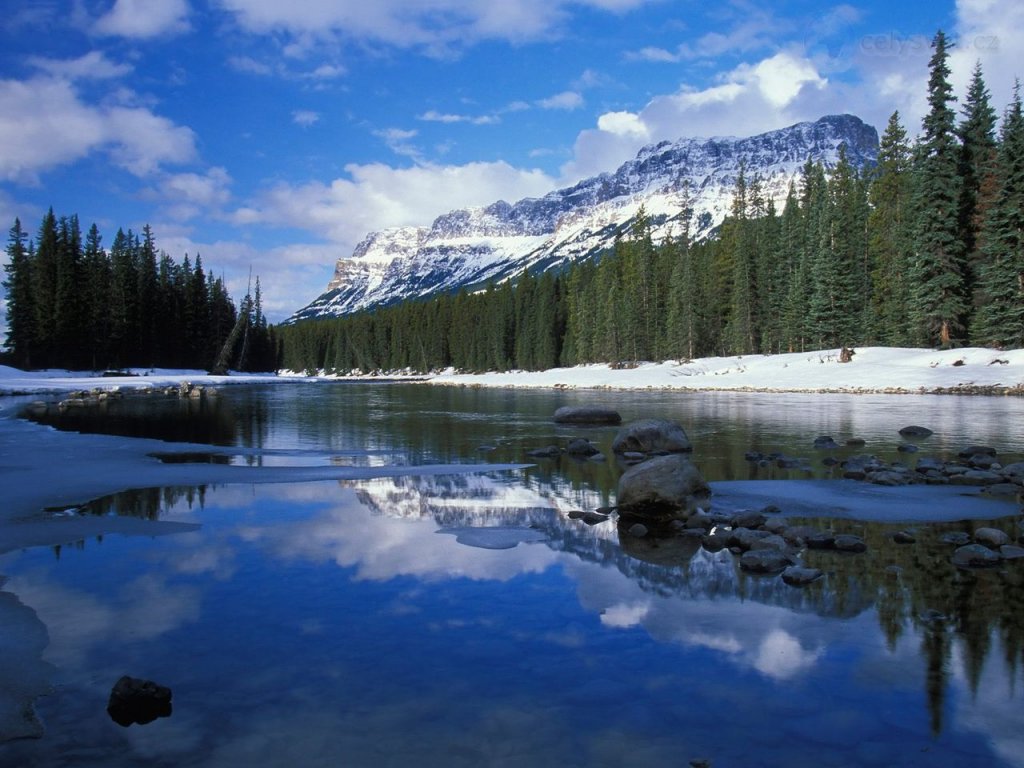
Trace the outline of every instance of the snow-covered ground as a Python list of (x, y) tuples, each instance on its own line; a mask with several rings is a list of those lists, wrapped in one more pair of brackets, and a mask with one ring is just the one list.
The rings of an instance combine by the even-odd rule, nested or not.
[(866, 347), (856, 349), (851, 362), (840, 363), (838, 349), (773, 355), (752, 355), (697, 359), (683, 362), (642, 363), (632, 368), (614, 368), (606, 364), (561, 368), (540, 372), (515, 371), (506, 373), (462, 374), (451, 371), (430, 378), (433, 384), (506, 387), (716, 390), (786, 392), (913, 393), (934, 392), (1010, 392), (1024, 395), (1024, 350), (999, 351), (985, 348), (967, 348), (939, 351), (925, 349)]

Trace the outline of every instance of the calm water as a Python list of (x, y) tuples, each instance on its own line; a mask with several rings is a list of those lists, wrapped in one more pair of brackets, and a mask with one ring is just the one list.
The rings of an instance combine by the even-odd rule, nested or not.
[[(5, 589), (33, 609), (48, 629), (57, 690), (37, 705), (48, 731), (42, 740), (0, 744), (0, 765), (315, 766), (685, 766), (699, 758), (720, 766), (1024, 766), (1024, 564), (979, 573), (952, 569), (940, 534), (981, 525), (974, 521), (917, 527), (918, 544), (899, 547), (887, 539), (896, 526), (837, 520), (835, 527), (865, 535), (871, 548), (865, 556), (807, 553), (806, 560), (828, 576), (804, 591), (740, 573), (732, 555), (664, 542), (657, 548), (620, 536), (613, 522), (590, 527), (566, 517), (571, 509), (594, 509), (612, 498), (618, 467), (561, 459), (521, 472), (296, 484), (154, 489), (98, 500), (83, 513), (134, 515), (201, 524), (200, 530), (150, 539), (116, 537), (0, 556)], [(900, 427), (916, 422), (936, 430), (919, 455), (948, 455), (970, 443), (989, 443), (1011, 460), (1024, 453), (1024, 400), (1003, 398), (783, 396), (498, 391), (403, 385), (289, 385), (226, 388), (216, 401), (113, 402), (105, 413), (77, 412), (66, 427), (234, 446), (233, 463), (295, 466), (519, 462), (528, 450), (582, 435), (608, 447), (615, 429), (555, 427), (549, 417), (559, 405), (597, 402), (617, 407), (626, 419), (657, 415), (681, 421), (695, 445), (694, 459), (709, 479), (828, 477), (811, 441), (821, 434), (867, 441), (858, 451), (896, 459)], [(125, 673), (155, 680), (174, 689), (174, 714), (145, 726), (118, 727), (104, 713), (110, 687)], [(758, 468), (742, 458), (751, 448), (807, 458), (809, 469)], [(990, 522), (1015, 532), (1016, 516)]]

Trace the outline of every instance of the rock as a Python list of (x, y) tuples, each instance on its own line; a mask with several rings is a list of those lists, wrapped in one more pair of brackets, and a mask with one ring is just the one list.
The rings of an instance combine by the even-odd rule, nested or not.
[(974, 535), (974, 542), (985, 546), (991, 549), (997, 549), (1002, 546), (1010, 543), (1010, 539), (1009, 535), (999, 529), (988, 527), (983, 527), (975, 530)]
[(631, 464), (639, 463), (647, 459), (647, 455), (643, 453), (634, 451), (629, 451), (621, 454), (621, 459), (627, 463), (633, 463)]
[(911, 425), (900, 429), (899, 434), (905, 437), (927, 437), (932, 435), (933, 431), (925, 427), (916, 425)]
[(1002, 467), (1002, 473), (1008, 477), (1024, 479), (1024, 462), (1015, 462)]
[(966, 458), (977, 455), (986, 455), (990, 457), (995, 457), (997, 453), (996, 449), (990, 446), (974, 445), (970, 445), (958, 453), (959, 457)]
[(888, 470), (883, 470), (870, 473), (865, 477), (870, 483), (885, 486), (899, 486), (909, 484), (909, 478), (904, 473)]
[(587, 440), (581, 438), (577, 438), (570, 441), (566, 448), (566, 453), (573, 456), (589, 457), (599, 453), (599, 449)]
[(833, 533), (825, 531), (819, 531), (804, 538), (806, 546), (810, 549), (834, 549), (836, 544), (836, 537)]
[(744, 459), (749, 462), (758, 462), (764, 459), (764, 455), (762, 453), (755, 451), (749, 451), (744, 454)]
[(732, 520), (733, 527), (756, 529), (764, 525), (767, 519), (763, 513), (746, 510), (737, 513)]
[(769, 504), (764, 507), (760, 510), (761, 514), (766, 515), (774, 515), (781, 514), (782, 510), (777, 506), (773, 504)]
[(527, 452), (527, 456), (535, 458), (558, 458), (561, 454), (561, 449), (555, 445), (551, 445), (544, 448), (536, 449)]
[(1005, 560), (1012, 560), (1024, 558), (1024, 547), (1011, 544), (1000, 546), (999, 551), (1000, 556)]
[(821, 450), (828, 450), (836, 449), (840, 448), (832, 436), (818, 436), (813, 443), (814, 448)]
[(648, 535), (648, 529), (643, 523), (635, 523), (629, 527), (628, 531), (629, 535), (635, 538), (642, 538)]
[(865, 445), (866, 441), (860, 438), (851, 438), (846, 440), (846, 445), (852, 447), (861, 447)]
[(958, 546), (962, 546), (970, 543), (971, 539), (970, 535), (965, 532), (959, 531), (954, 532), (950, 532), (943, 535), (940, 540), (943, 543)]
[(146, 724), (160, 717), (170, 716), (172, 712), (171, 698), (172, 694), (171, 689), (151, 681), (123, 676), (114, 685), (108, 702), (107, 711), (113, 721), (124, 727), (134, 724)]
[(942, 471), (945, 465), (942, 461), (933, 457), (922, 457), (917, 460), (916, 467), (916, 471), (923, 473), (931, 471)]
[(594, 525), (605, 522), (610, 519), (608, 515), (601, 514), (597, 512), (587, 511), (580, 518), (588, 525)]
[(849, 534), (840, 534), (835, 537), (834, 542), (834, 547), (837, 551), (856, 553), (861, 553), (867, 551), (867, 545), (861, 537)]
[(1002, 561), (999, 554), (980, 544), (969, 544), (956, 549), (950, 559), (954, 566), (965, 568), (997, 566)]
[(588, 460), (592, 462), (603, 462), (607, 461), (606, 456), (602, 453), (598, 452), (590, 456)]
[(837, 458), (830, 456), (823, 458), (822, 465), (830, 467), (838, 465), (841, 462)]
[(916, 453), (919, 449), (917, 445), (910, 443), (902, 443), (897, 446), (897, 451), (904, 453)]
[(573, 520), (582, 519), (586, 513), (581, 510), (572, 510), (567, 513), (568, 518)]
[(672, 454), (653, 458), (631, 467), (620, 477), (617, 492), (617, 505), (620, 510), (636, 514), (660, 514), (676, 512), (689, 512), (710, 495), (710, 489), (698, 470), (685, 456)]
[(565, 406), (557, 409), (553, 417), (554, 423), (569, 424), (616, 425), (621, 423), (622, 419), (619, 413), (613, 409), (593, 406)]
[[(737, 548), (742, 551), (746, 551), (754, 548), (759, 541), (773, 537), (781, 539), (781, 538), (767, 531), (758, 531), (745, 528), (737, 528), (728, 533), (726, 540), (727, 545), (731, 548)], [(784, 539), (781, 544), (783, 548), (787, 545)]]
[(656, 419), (647, 419), (628, 423), (620, 429), (613, 442), (612, 448), (616, 455), (632, 451), (648, 454), (662, 452), (675, 453), (692, 451), (692, 446), (683, 428), (677, 423)]
[(1021, 487), (1013, 483), (1003, 482), (990, 485), (985, 487), (982, 492), (988, 495), (1002, 498), (1015, 499), (1021, 491)]
[(785, 552), (775, 549), (766, 549), (762, 550), (753, 550), (743, 553), (740, 559), (740, 566), (742, 570), (753, 573), (778, 573), (792, 565), (792, 560)]
[(720, 551), (728, 546), (728, 539), (731, 532), (718, 528), (713, 531), (708, 533), (703, 537), (702, 541), (704, 548), (710, 552), (716, 552)]
[(900, 544), (911, 544), (916, 543), (916, 538), (910, 531), (902, 530), (893, 534), (893, 542)]
[(767, 549), (772, 549), (784, 551), (788, 549), (788, 544), (784, 538), (777, 534), (768, 534), (770, 535), (753, 540), (749, 549), (755, 551)]
[(969, 469), (969, 470), (951, 475), (949, 479), (951, 485), (967, 485), (980, 486), (995, 485), (1003, 480), (1002, 476), (997, 473), (985, 470), (975, 469)]
[(966, 458), (966, 462), (969, 467), (976, 469), (988, 470), (999, 465), (996, 457), (986, 454), (974, 454)]
[(815, 581), (823, 576), (823, 572), (818, 569), (793, 565), (784, 569), (781, 576), (782, 580), (787, 584), (791, 586), (805, 586)]
[(800, 547), (805, 546), (809, 538), (821, 535), (822, 531), (819, 529), (804, 525), (795, 525), (787, 528), (780, 534), (792, 545)]

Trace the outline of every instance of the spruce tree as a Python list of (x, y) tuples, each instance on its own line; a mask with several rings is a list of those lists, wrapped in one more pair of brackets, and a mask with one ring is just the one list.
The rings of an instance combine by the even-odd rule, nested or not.
[(911, 319), (916, 328), (919, 343), (944, 346), (962, 340), (968, 306), (965, 294), (965, 257), (960, 225), (961, 180), (958, 172), (960, 149), (957, 139), (954, 113), (950, 105), (954, 100), (949, 83), (948, 46), (944, 33), (940, 30), (933, 39), (928, 88), (929, 111), (923, 121), (923, 131), (914, 179), (916, 223), (913, 242)]
[(1019, 82), (1012, 102), (1006, 111), (1001, 128), (998, 160), (997, 191), (992, 204), (986, 212), (981, 233), (982, 259), (979, 265), (979, 286), (980, 304), (973, 330), (973, 339), (978, 343), (1001, 347), (1024, 347), (1024, 114), (1022, 110)]
[(872, 292), (870, 302), (872, 320), (867, 329), (867, 341), (895, 346), (905, 346), (913, 342), (908, 329), (910, 297), (908, 273), (911, 257), (911, 245), (908, 229), (912, 220), (911, 205), (910, 147), (898, 113), (894, 111), (880, 140), (878, 157), (869, 194), (871, 209), (867, 223)]
[(6, 312), (6, 344), (16, 364), (30, 369), (35, 343), (35, 314), (32, 271), (32, 263), (25, 233), (22, 228), (20, 221), (17, 217), (10, 230), (7, 248), (8, 263), (4, 267), (6, 278), (2, 283), (7, 295)]

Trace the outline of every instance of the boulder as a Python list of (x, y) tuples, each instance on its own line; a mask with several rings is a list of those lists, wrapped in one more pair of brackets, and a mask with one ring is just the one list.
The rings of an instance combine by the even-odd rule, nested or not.
[(631, 467), (620, 477), (617, 492), (617, 505), (621, 512), (652, 515), (692, 512), (699, 502), (705, 500), (710, 494), (710, 489), (698, 470), (686, 457), (678, 454), (656, 457)]
[(916, 425), (909, 425), (899, 430), (899, 434), (905, 437), (927, 437), (932, 435), (933, 431), (925, 427)]
[(867, 551), (867, 545), (861, 537), (850, 534), (840, 534), (835, 537), (834, 544), (834, 548), (839, 551), (844, 552), (861, 553)]
[(527, 456), (534, 458), (558, 458), (561, 454), (561, 449), (555, 445), (551, 445), (544, 448), (531, 450), (527, 452)]
[(763, 513), (746, 510), (736, 513), (732, 520), (732, 526), (740, 528), (758, 528), (766, 523), (767, 519)]
[(599, 449), (587, 440), (581, 438), (577, 438), (570, 441), (566, 448), (566, 453), (573, 456), (588, 457), (595, 455), (599, 453)]
[(740, 559), (740, 566), (742, 570), (753, 573), (778, 573), (793, 565), (792, 559), (785, 552), (775, 549), (763, 549), (744, 552)]
[(565, 406), (557, 409), (554, 414), (553, 419), (556, 423), (564, 424), (619, 425), (622, 420), (621, 415), (613, 409), (594, 406)]
[(128, 727), (133, 724), (147, 724), (158, 718), (170, 716), (172, 712), (171, 698), (172, 694), (171, 689), (160, 685), (152, 681), (123, 676), (114, 685), (108, 702), (107, 711), (113, 721), (124, 727)]
[(1010, 536), (999, 529), (988, 527), (983, 527), (975, 530), (974, 535), (974, 542), (995, 550), (1005, 545), (1010, 543)]
[(645, 419), (636, 421), (621, 427), (613, 442), (612, 448), (615, 453), (638, 452), (646, 454), (688, 452), (692, 450), (692, 446), (682, 426), (674, 422), (657, 419)]
[(823, 576), (823, 572), (820, 569), (804, 567), (796, 565), (791, 565), (783, 570), (781, 577), (784, 582), (791, 586), (805, 586), (815, 581)]
[(957, 546), (961, 546), (971, 543), (971, 536), (965, 532), (959, 531), (945, 533), (940, 540), (945, 544)]
[(991, 471), (978, 469), (970, 469), (966, 471), (957, 473), (950, 476), (950, 484), (957, 485), (965, 485), (980, 486), (995, 485), (1003, 480), (1002, 476), (997, 473)]
[(814, 448), (821, 450), (831, 450), (840, 448), (832, 436), (818, 436), (813, 442)]
[(900, 544), (912, 544), (916, 542), (916, 538), (910, 531), (902, 530), (893, 534), (893, 542)]
[(999, 553), (1003, 560), (1014, 560), (1024, 558), (1024, 547), (1011, 544), (1000, 546)]
[(956, 549), (952, 556), (951, 561), (955, 566), (964, 568), (987, 567), (998, 565), (1001, 561), (1000, 555), (987, 547), (979, 544), (969, 544)]

